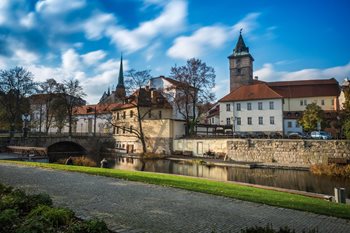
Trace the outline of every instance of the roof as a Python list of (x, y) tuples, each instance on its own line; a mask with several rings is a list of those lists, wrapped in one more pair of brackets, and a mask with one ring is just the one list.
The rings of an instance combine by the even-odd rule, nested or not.
[(106, 104), (106, 103), (104, 104), (88, 105), (77, 107), (74, 110), (74, 115), (90, 115), (95, 114), (95, 108), (96, 110), (96, 114), (102, 114), (111, 113), (112, 109), (113, 109), (124, 104), (116, 103)]
[(266, 84), (276, 92), (285, 98), (294, 98), (307, 97), (330, 96), (339, 96), (340, 90), (338, 82), (333, 78), (329, 79), (309, 80), (286, 81), (280, 82), (270, 82)]
[(228, 102), (235, 101), (250, 100), (271, 99), (277, 99), (282, 98), (282, 96), (270, 88), (267, 84), (263, 83), (259, 83), (255, 84), (242, 86), (236, 89), (218, 101), (221, 102)]

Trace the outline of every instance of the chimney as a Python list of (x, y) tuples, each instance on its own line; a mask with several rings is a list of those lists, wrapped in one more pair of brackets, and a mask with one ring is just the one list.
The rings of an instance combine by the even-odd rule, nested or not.
[(257, 80), (258, 80), (258, 76), (255, 76), (254, 79)]

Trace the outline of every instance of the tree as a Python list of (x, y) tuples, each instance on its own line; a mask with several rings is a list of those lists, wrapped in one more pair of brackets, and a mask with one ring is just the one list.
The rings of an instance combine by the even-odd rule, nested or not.
[(58, 85), (58, 92), (59, 92), (58, 96), (62, 98), (59, 99), (63, 102), (62, 103), (65, 108), (69, 130), (69, 134), (71, 137), (72, 133), (72, 126), (74, 122), (74, 118), (73, 114), (74, 112), (74, 108), (80, 106), (85, 105), (86, 103), (82, 98), (86, 95), (83, 90), (78, 80), (69, 79), (71, 80), (66, 80), (61, 84)]
[(138, 127), (125, 127), (124, 123), (117, 122), (115, 118), (112, 125), (118, 128), (124, 128), (127, 132), (131, 133), (141, 141), (143, 154), (147, 152), (145, 136), (143, 128), (143, 124), (142, 122), (146, 115), (151, 111), (152, 105), (151, 101), (147, 95), (146, 91), (143, 87), (148, 83), (151, 77), (150, 70), (137, 71), (133, 69), (128, 71), (126, 76), (127, 80), (126, 81), (128, 89), (128, 93), (133, 93), (128, 99), (128, 103), (132, 106), (136, 108), (135, 117)]
[(29, 109), (29, 102), (27, 98), (29, 96), (37, 91), (37, 83), (33, 82), (33, 74), (22, 67), (16, 67), (9, 70), (0, 70), (0, 105), (3, 110), (3, 115), (7, 122), (9, 126), (10, 130), (12, 136), (17, 125), (18, 129), (21, 122), (21, 117), (23, 113), (28, 113)]
[(323, 114), (324, 113), (321, 107), (319, 106), (315, 103), (312, 103), (307, 105), (305, 111), (303, 112), (303, 116), (299, 120), (299, 124), (303, 127), (304, 131), (310, 131), (315, 130), (317, 129), (317, 125), (318, 123), (320, 124), (324, 121)]
[(176, 91), (173, 97), (173, 102), (177, 108), (176, 110), (182, 115), (185, 120), (187, 125), (186, 134), (193, 134), (196, 125), (202, 113), (201, 108), (198, 108), (199, 105), (204, 105), (207, 103), (212, 102), (215, 98), (215, 96), (211, 89), (215, 87), (215, 79), (216, 77), (214, 69), (206, 64), (199, 59), (192, 58), (187, 61), (186, 65), (182, 66), (175, 66), (171, 68), (171, 77), (180, 83), (175, 87)]
[(343, 109), (340, 115), (341, 123), (344, 135), (347, 139), (350, 139), (350, 87), (348, 86), (344, 86), (343, 88), (343, 92), (345, 97), (345, 101), (343, 104)]

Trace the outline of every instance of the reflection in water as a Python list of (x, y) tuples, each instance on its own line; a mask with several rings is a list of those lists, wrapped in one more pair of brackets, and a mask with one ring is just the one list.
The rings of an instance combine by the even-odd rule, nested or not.
[[(203, 165), (201, 164), (179, 161), (173, 161), (162, 159), (156, 160), (146, 160), (144, 166), (144, 171), (175, 174), (207, 178), (225, 181), (235, 181), (247, 183), (291, 189), (330, 195), (334, 195), (334, 187), (344, 187), (347, 193), (347, 197), (350, 198), (350, 179), (322, 176), (316, 176), (307, 171), (276, 169), (258, 169), (240, 168)], [(118, 157), (115, 161), (114, 168), (128, 170), (141, 170), (143, 165), (139, 159)]]

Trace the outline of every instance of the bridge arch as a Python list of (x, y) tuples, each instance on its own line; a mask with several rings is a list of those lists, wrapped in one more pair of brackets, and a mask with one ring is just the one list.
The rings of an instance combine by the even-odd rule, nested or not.
[(47, 154), (49, 158), (49, 162), (55, 162), (59, 160), (60, 159), (65, 159), (71, 156), (78, 156), (87, 155), (87, 151), (84, 147), (77, 143), (70, 141), (60, 141), (55, 143), (54, 143), (47, 147)]

